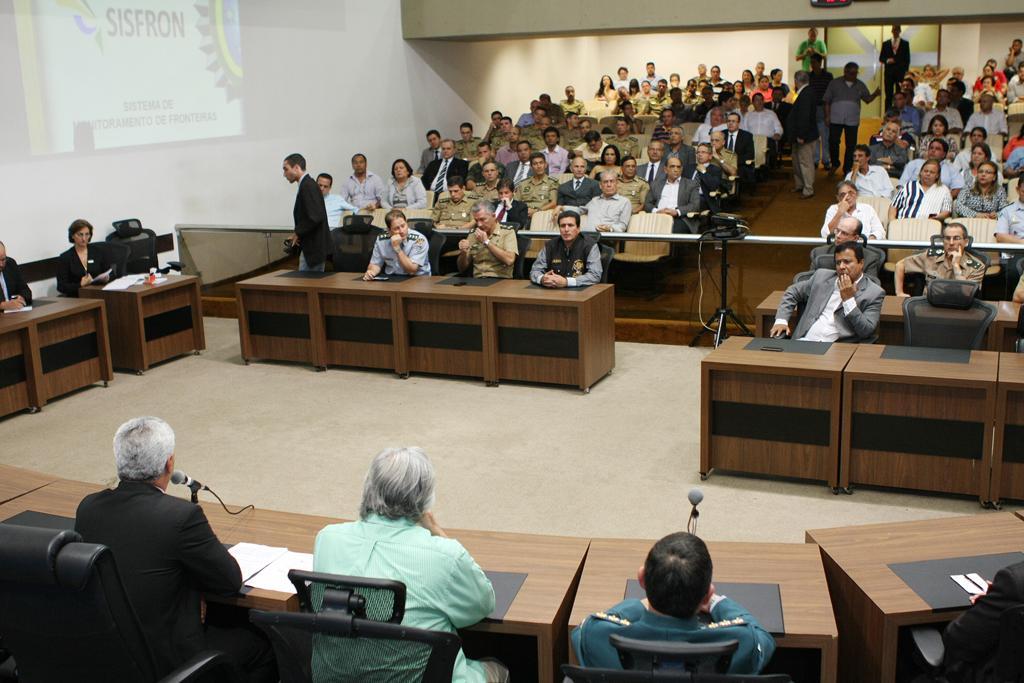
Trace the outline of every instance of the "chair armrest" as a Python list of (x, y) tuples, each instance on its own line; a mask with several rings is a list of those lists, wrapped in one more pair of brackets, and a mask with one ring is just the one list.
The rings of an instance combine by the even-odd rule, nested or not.
[(752, 165), (754, 164), (754, 160), (750, 159), (749, 159), (744, 162), (747, 165)]
[(944, 658), (944, 646), (941, 633), (938, 629), (928, 626), (912, 627), (910, 631), (915, 650), (915, 658), (919, 658), (922, 663), (934, 670), (941, 666)]
[(223, 652), (209, 650), (198, 654), (160, 680), (160, 683), (185, 683), (189, 681), (200, 680), (209, 672), (220, 671), (222, 676), (221, 680), (233, 683), (241, 683), (241, 677), (232, 660)]

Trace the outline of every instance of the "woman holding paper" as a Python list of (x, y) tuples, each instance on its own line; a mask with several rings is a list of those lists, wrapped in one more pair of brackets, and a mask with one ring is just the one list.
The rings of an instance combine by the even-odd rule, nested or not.
[(93, 227), (86, 219), (75, 219), (68, 228), (68, 239), (74, 246), (58, 256), (57, 277), (57, 290), (66, 296), (78, 297), (80, 287), (92, 284), (107, 283), (111, 277), (111, 263), (106, 250), (90, 244), (93, 234)]

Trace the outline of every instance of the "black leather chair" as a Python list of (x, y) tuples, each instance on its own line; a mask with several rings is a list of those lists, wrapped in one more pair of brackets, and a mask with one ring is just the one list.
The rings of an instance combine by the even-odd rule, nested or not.
[(792, 683), (792, 679), (786, 675), (693, 674), (683, 671), (660, 670), (656, 671), (628, 671), (598, 668), (589, 668), (567, 665), (562, 665), (561, 670), (573, 683)]
[(650, 671), (666, 668), (681, 669), (691, 673), (726, 673), (740, 641), (730, 640), (709, 644), (695, 644), (683, 641), (656, 641), (627, 638), (619, 634), (611, 634), (609, 638), (610, 643), (618, 652), (620, 662), (624, 669)]
[(525, 270), (525, 255), (529, 249), (532, 240), (529, 236), (517, 231), (517, 247), (518, 253), (513, 265), (513, 279), (528, 279), (529, 275)]
[(81, 537), (73, 531), (0, 524), (0, 630), (4, 646), (15, 658), (18, 681), (115, 681), (119, 683), (152, 682), (176, 683), (220, 676), (216, 680), (239, 681), (236, 669), (223, 652), (202, 652), (163, 678), (158, 678), (151, 650), (121, 582), (112, 553), (103, 545), (81, 542)]
[(375, 243), (385, 232), (367, 223), (357, 223), (352, 225), (332, 229), (331, 234), (333, 247), (332, 260), (334, 270), (338, 272), (351, 272), (364, 273), (369, 265)]
[(908, 346), (963, 349), (980, 349), (984, 335), (996, 314), (995, 306), (977, 299), (978, 283), (962, 280), (934, 280), (928, 286), (926, 296), (906, 298), (903, 303), (904, 323), (904, 344)]
[(288, 572), (289, 579), (295, 587), (300, 609), (306, 612), (319, 612), (324, 610), (347, 611), (358, 617), (375, 621), (399, 624), (404, 619), (406, 592), (406, 586), (398, 581), (338, 575), (293, 569)]
[(127, 266), (132, 254), (131, 247), (121, 242), (112, 241), (96, 242), (93, 246), (105, 252), (106, 255), (113, 268), (111, 280), (128, 274)]
[(615, 251), (613, 247), (603, 244), (598, 245), (601, 256), (602, 273), (600, 283), (608, 283), (609, 279), (610, 267), (614, 257)]
[(158, 268), (158, 260), (156, 242), (156, 232), (143, 228), (140, 219), (132, 218), (112, 222), (115, 231), (106, 237), (107, 242), (119, 243), (129, 247), (130, 254), (126, 267), (126, 272), (131, 274), (148, 273), (151, 268)]
[(437, 231), (432, 230), (427, 238), (429, 243), (428, 258), (430, 265), (432, 275), (441, 275), (441, 257), (447, 238), (447, 236)]
[(1024, 305), (1022, 305), (1019, 310), (1018, 319), (1016, 328), (1017, 334), (1017, 339), (1015, 343), (1015, 351), (1018, 353), (1024, 353)]
[[(1024, 604), (1005, 610), (1000, 616), (999, 642), (994, 663), (994, 681), (1020, 683), (1024, 682), (1024, 659), (1021, 655), (1021, 647), (1024, 642)], [(912, 627), (910, 633), (914, 648), (914, 659), (918, 666), (937, 681), (947, 680), (942, 674), (945, 654), (941, 631), (933, 626)]]
[(410, 229), (415, 230), (429, 239), (435, 228), (433, 220), (428, 218), (417, 218), (408, 220), (408, 225)]

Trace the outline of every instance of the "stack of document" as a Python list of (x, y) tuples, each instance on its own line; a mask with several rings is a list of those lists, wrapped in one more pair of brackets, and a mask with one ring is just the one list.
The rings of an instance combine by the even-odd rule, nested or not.
[(107, 284), (102, 288), (105, 290), (124, 290), (130, 287), (143, 283), (147, 276), (142, 274), (134, 274), (118, 278)]
[(245, 585), (249, 587), (294, 594), (296, 589), (287, 576), (290, 569), (311, 570), (313, 558), (311, 554), (294, 552), (282, 547), (274, 547), (243, 542), (232, 546), (228, 551), (238, 562)]

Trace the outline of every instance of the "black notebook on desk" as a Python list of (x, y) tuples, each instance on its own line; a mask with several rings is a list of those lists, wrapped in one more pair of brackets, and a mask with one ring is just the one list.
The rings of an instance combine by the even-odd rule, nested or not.
[[(774, 583), (730, 583), (714, 581), (716, 594), (724, 595), (741, 605), (754, 616), (764, 629), (774, 635), (785, 635), (783, 612), (779, 585)], [(647, 595), (637, 579), (629, 579), (626, 583), (624, 598), (643, 600)]]
[(821, 342), (758, 337), (752, 339), (743, 349), (748, 350), (753, 350), (789, 353), (800, 353), (812, 355), (824, 355), (831, 347), (832, 342)]
[[(403, 282), (413, 277), (417, 277), (418, 276), (402, 275), (382, 275), (377, 276), (373, 281), (376, 282), (395, 282), (393, 283)], [(352, 279), (355, 281), (363, 281), (363, 276), (361, 275)]]
[(495, 608), (484, 621), (502, 621), (506, 615), (527, 577), (527, 573), (488, 571), (484, 571), (491, 583), (495, 594)]
[(502, 280), (502, 278), (483, 278), (463, 277), (453, 276), (437, 282), (438, 285), (466, 286), (479, 287), (488, 287)]
[(899, 346), (887, 345), (879, 356), (884, 359), (966, 364), (970, 362), (971, 350), (940, 348)]
[(970, 595), (952, 579), (950, 575), (975, 573), (979, 574), (986, 580), (991, 581), (999, 570), (1009, 565), (1024, 561), (1024, 553), (1018, 552), (948, 558), (902, 563), (892, 563), (887, 566), (911, 589), (934, 610), (961, 609), (970, 606)]
[(2, 521), (3, 524), (8, 524), (58, 530), (74, 530), (74, 518), (56, 515), (29, 510), (26, 510)]
[(320, 279), (334, 275), (334, 272), (310, 271), (288, 271), (290, 272), (281, 273), (278, 277), (305, 279)]

